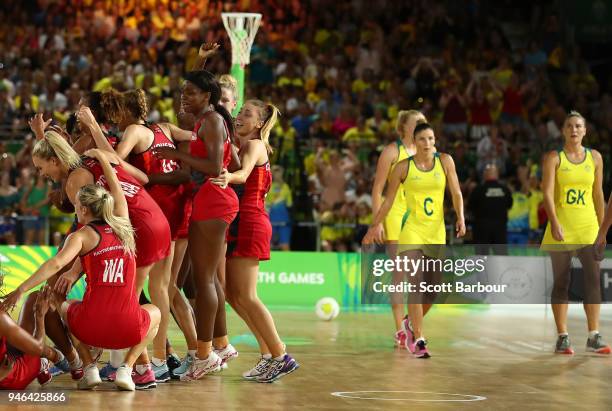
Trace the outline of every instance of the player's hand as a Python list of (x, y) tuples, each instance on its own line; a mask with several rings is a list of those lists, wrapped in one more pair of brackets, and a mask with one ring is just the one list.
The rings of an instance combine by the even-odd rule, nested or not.
[(564, 234), (563, 229), (559, 223), (551, 223), (551, 233), (553, 238), (557, 241), (564, 241)]
[(34, 133), (37, 139), (41, 139), (44, 138), (44, 132), (47, 127), (52, 123), (52, 118), (45, 121), (43, 117), (43, 113), (38, 113), (28, 121), (30, 128)]
[(178, 159), (179, 155), (180, 155), (178, 151), (176, 149), (168, 147), (158, 147), (153, 150), (153, 154), (156, 158), (173, 160)]
[(460, 238), (466, 235), (466, 230), (465, 223), (463, 219), (456, 221), (456, 238)]
[(84, 154), (85, 156), (96, 159), (100, 161), (106, 158), (102, 150), (94, 148), (95, 149), (90, 149), (85, 151)]
[(73, 273), (71, 269), (61, 275), (56, 282), (54, 288), (55, 292), (61, 295), (66, 296), (78, 278), (78, 273)]
[(220, 46), (219, 44), (215, 42), (216, 43), (204, 43), (200, 46), (198, 55), (202, 58), (206, 59), (215, 54), (218, 50)]
[(0, 304), (1, 309), (6, 312), (11, 312), (22, 297), (24, 293), (20, 287), (19, 287), (5, 296), (4, 300)]
[(362, 241), (364, 245), (373, 243), (378, 244), (384, 244), (384, 229), (381, 223), (370, 227), (367, 232)]
[(218, 177), (212, 178), (210, 179), (211, 183), (221, 187), (221, 188), (225, 189), (228, 185), (230, 181), (231, 175), (232, 174), (228, 172), (228, 170), (224, 168), (221, 173)]
[(37, 319), (43, 320), (50, 307), (50, 295), (51, 289), (49, 286), (45, 286), (44, 288), (40, 290), (37, 296), (34, 306), (34, 314)]
[(606, 233), (601, 230), (600, 231), (594, 243), (594, 255), (596, 260), (598, 261), (602, 261), (604, 257), (604, 255), (605, 249), (607, 244)]
[(77, 112), (77, 118), (80, 124), (82, 124), (91, 130), (97, 122), (94, 116), (89, 107), (85, 106), (81, 106)]
[(13, 366), (13, 362), (10, 357), (9, 355), (5, 354), (0, 363), (0, 381), (1, 381), (5, 378), (11, 373)]

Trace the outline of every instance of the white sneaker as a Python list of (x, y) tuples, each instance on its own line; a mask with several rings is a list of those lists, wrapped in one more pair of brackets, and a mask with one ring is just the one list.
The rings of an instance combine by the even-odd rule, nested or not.
[(135, 391), (135, 384), (132, 378), (132, 367), (128, 367), (126, 364), (122, 364), (116, 371), (115, 378), (114, 382), (118, 389), (122, 390), (131, 391)]
[(226, 369), (228, 368), (227, 363), (231, 360), (239, 356), (239, 354), (237, 350), (230, 344), (228, 344), (225, 348), (218, 350), (215, 349), (214, 351), (221, 359), (222, 360), (221, 369)]
[(220, 371), (222, 362), (221, 358), (213, 350), (206, 359), (200, 359), (196, 357), (194, 361), (191, 365), (188, 371), (180, 376), (180, 381), (188, 381), (197, 380), (207, 374)]
[(243, 378), (250, 380), (255, 380), (259, 376), (264, 374), (271, 362), (271, 358), (267, 359), (261, 356), (259, 361), (254, 367), (247, 371), (242, 374)]
[(102, 381), (100, 377), (98, 368), (96, 366), (94, 362), (86, 367), (83, 371), (84, 372), (83, 376), (77, 383), (77, 388), (80, 390), (88, 390), (92, 389), (98, 385), (102, 383)]

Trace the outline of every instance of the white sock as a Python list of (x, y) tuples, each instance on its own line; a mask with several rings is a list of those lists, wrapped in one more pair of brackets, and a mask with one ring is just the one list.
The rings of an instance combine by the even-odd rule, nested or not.
[(58, 360), (55, 362), (58, 363), (64, 360), (65, 358), (65, 357), (61, 351), (60, 351), (56, 348), (51, 348), (57, 353), (58, 357)]
[(196, 356), (196, 351), (198, 350), (188, 350), (188, 355), (192, 357), (193, 358), (197, 357)]
[(113, 368), (117, 368), (124, 362), (126, 350), (111, 350), (110, 353), (110, 363)]
[(567, 336), (568, 336), (568, 333), (566, 332), (562, 332), (564, 333), (558, 333), (558, 337)]
[(599, 334), (599, 331), (598, 330), (594, 330), (589, 332), (589, 338), (591, 339), (595, 337), (595, 335)]
[(83, 365), (83, 363), (78, 355), (77, 356), (71, 363), (70, 361), (69, 365), (71, 370), (77, 369), (82, 367)]
[(262, 357), (263, 358), (267, 360), (270, 360), (272, 357), (273, 356), (269, 353), (265, 354), (263, 354)]
[(421, 341), (425, 342), (425, 338), (424, 337), (420, 337), (414, 342), (417, 343), (420, 341)]
[(151, 361), (155, 366), (159, 367), (165, 364), (165, 360), (160, 359), (155, 357), (153, 357)]
[(135, 367), (138, 374), (142, 375), (147, 372), (147, 371), (149, 368), (149, 364), (137, 364)]
[(278, 361), (282, 361), (284, 359), (285, 353), (284, 353), (279, 356), (274, 358), (274, 360)]

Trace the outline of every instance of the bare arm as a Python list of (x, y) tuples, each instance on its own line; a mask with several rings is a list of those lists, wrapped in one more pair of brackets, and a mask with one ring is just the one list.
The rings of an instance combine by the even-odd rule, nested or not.
[(440, 159), (446, 175), (448, 188), (451, 194), (453, 206), (456, 214), (457, 222), (457, 237), (462, 237), (465, 233), (465, 224), (464, 213), (463, 198), (453, 159), (450, 155), (442, 153)]
[(228, 183), (233, 184), (244, 184), (258, 162), (263, 162), (267, 157), (266, 148), (261, 140), (249, 140), (241, 155), (242, 168), (232, 173), (229, 173), (224, 171), (221, 176), (212, 179), (211, 182), (218, 185), (227, 186)]
[(89, 107), (82, 106), (77, 113), (77, 117), (79, 121), (83, 125), (88, 128), (94, 140), (97, 147), (105, 151), (114, 152), (114, 150), (112, 146), (105, 136), (102, 130), (94, 116)]
[(183, 129), (171, 123), (163, 123), (162, 125), (168, 128), (170, 132), (172, 139), (176, 142), (191, 142), (192, 131)]
[(605, 206), (605, 202), (603, 190), (603, 160), (601, 154), (595, 150), (591, 151), (595, 164), (595, 177), (592, 189), (592, 193), (596, 214), (597, 214), (598, 224), (601, 225), (603, 221), (604, 215)]
[(409, 164), (407, 160), (401, 160), (394, 169), (390, 177), (389, 184), (387, 188), (386, 196), (380, 208), (373, 219), (372, 226), (374, 226), (382, 223), (387, 216), (391, 208), (401, 184), (405, 179), (408, 173), (408, 166)]
[(559, 225), (559, 222), (556, 213), (554, 202), (554, 195), (555, 175), (556, 169), (559, 164), (559, 155), (555, 152), (549, 152), (544, 159), (543, 168), (543, 174), (542, 187), (544, 198), (544, 205), (548, 218), (553, 225)]
[(42, 356), (45, 345), (44, 339), (45, 335), (44, 319), (36, 318), (35, 335), (37, 336), (33, 336), (20, 326), (5, 312), (0, 312), (0, 334), (6, 337), (9, 344), (25, 354), (39, 357), (37, 356)]
[(382, 152), (377, 162), (376, 170), (371, 194), (372, 198), (372, 215), (376, 215), (380, 208), (383, 200), (382, 197), (384, 188), (393, 162), (397, 157), (396, 148), (396, 144), (388, 144)]
[(97, 159), (101, 166), (112, 196), (114, 200), (114, 208), (113, 213), (118, 216), (126, 218), (129, 218), (128, 207), (126, 199), (120, 183), (116, 175), (114, 170), (106, 156), (102, 151), (95, 149), (87, 151), (86, 155)]

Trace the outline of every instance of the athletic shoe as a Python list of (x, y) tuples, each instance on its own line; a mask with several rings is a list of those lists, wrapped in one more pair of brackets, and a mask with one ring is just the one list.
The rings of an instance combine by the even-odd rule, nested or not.
[(40, 361), (40, 370), (38, 375), (37, 378), (38, 383), (42, 386), (44, 386), (48, 384), (52, 379), (53, 378), (49, 368), (50, 362), (49, 360), (45, 358), (41, 358)]
[(402, 330), (400, 330), (395, 333), (394, 338), (394, 346), (401, 349), (405, 348), (406, 346), (407, 337), (405, 332)]
[(94, 388), (98, 385), (102, 383), (102, 381), (100, 378), (99, 371), (94, 362), (85, 368), (83, 377), (77, 383), (77, 388), (80, 390), (89, 390)]
[(62, 374), (67, 373), (70, 371), (70, 366), (68, 360), (64, 357), (63, 359), (52, 365), (49, 369), (50, 374), (55, 377)]
[(171, 372), (175, 369), (181, 366), (181, 360), (176, 353), (172, 353), (167, 356), (166, 363), (170, 372)]
[(407, 314), (402, 322), (402, 330), (406, 336), (405, 343), (404, 347), (408, 350), (413, 353), (415, 349), (415, 345), (416, 343), (414, 333), (410, 322), (410, 318)]
[(125, 364), (122, 364), (117, 370), (115, 374), (114, 382), (118, 389), (123, 390), (130, 391), (134, 391), (136, 386), (132, 377), (133, 370)]
[(261, 355), (260, 359), (254, 367), (247, 371), (242, 374), (243, 378), (250, 380), (254, 380), (265, 372), (271, 362), (271, 359), (267, 359), (262, 356)]
[[(571, 343), (567, 334), (563, 334), (565, 335), (559, 335), (557, 340), (555, 349), (555, 353), (573, 355), (574, 351), (571, 345)], [(588, 340), (587, 342), (587, 350), (588, 348)]]
[(181, 376), (182, 375), (186, 373), (190, 369), (192, 362), (193, 364), (194, 359), (191, 355), (187, 354), (183, 359), (181, 362), (180, 366), (170, 371), (170, 375), (172, 379), (174, 379), (179, 380)]
[(206, 359), (200, 359), (196, 357), (190, 367), (187, 373), (181, 375), (180, 378), (181, 381), (188, 381), (197, 380), (207, 374), (220, 371), (222, 362), (221, 358), (213, 351), (212, 351)]
[(603, 340), (600, 334), (596, 333), (593, 338), (587, 338), (586, 349), (589, 352), (594, 352), (598, 354), (611, 354), (611, 348)]
[(214, 352), (221, 358), (222, 362), (221, 368), (226, 370), (227, 366), (227, 363), (231, 360), (235, 358), (239, 355), (238, 351), (230, 344), (229, 344), (224, 348), (219, 350), (215, 349)]
[(117, 372), (117, 368), (112, 367), (111, 363), (107, 362), (104, 367), (100, 370), (100, 376), (102, 380), (111, 382), (114, 381), (115, 377), (115, 373)]
[(162, 365), (158, 366), (151, 362), (151, 367), (155, 375), (156, 382), (159, 383), (163, 383), (168, 382), (171, 378), (169, 369), (165, 361)]
[(154, 388), (157, 386), (156, 381), (155, 374), (151, 368), (150, 364), (147, 364), (147, 369), (144, 374), (140, 374), (140, 373), (136, 371), (135, 366), (132, 372), (131, 376), (137, 390), (141, 390)]
[(416, 358), (424, 358), (422, 359), (430, 358), (431, 356), (426, 347), (427, 343), (425, 340), (418, 340), (415, 345), (414, 351), (413, 354), (414, 354)]
[(299, 365), (289, 354), (285, 354), (283, 359), (279, 360), (271, 359), (270, 363), (264, 373), (255, 378), (257, 382), (266, 383), (271, 383), (279, 379), (285, 375), (289, 374), (298, 369)]

